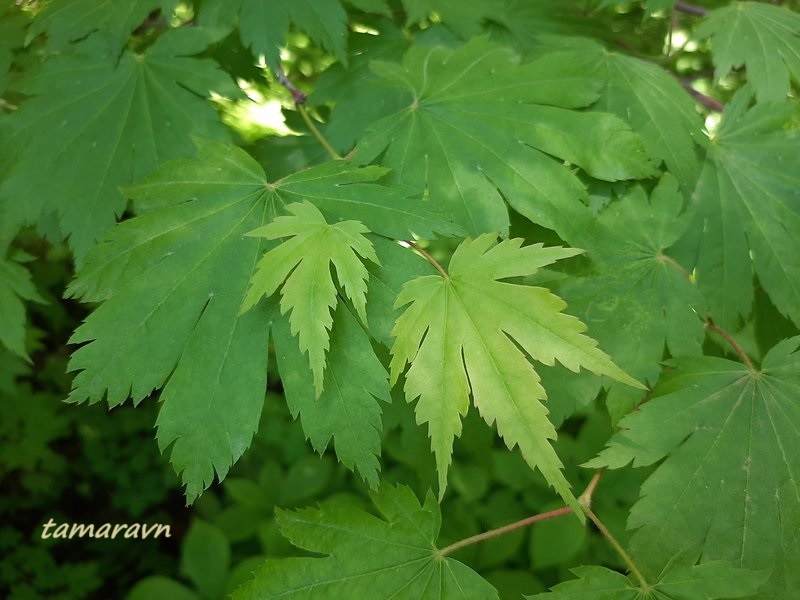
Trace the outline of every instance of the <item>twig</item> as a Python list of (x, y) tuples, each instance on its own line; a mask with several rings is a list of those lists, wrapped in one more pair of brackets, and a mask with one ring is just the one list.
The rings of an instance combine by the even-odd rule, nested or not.
[(285, 87), (291, 94), (295, 103), (298, 107), (305, 104), (307, 100), (307, 95), (296, 87), (288, 78), (281, 65), (276, 65), (275, 72), (279, 83)]
[(714, 323), (710, 316), (704, 324), (705, 328), (718, 334), (730, 345), (745, 365), (751, 372), (755, 372), (756, 370), (753, 364), (741, 346), (736, 341), (729, 332)]
[(692, 86), (685, 82), (681, 82), (684, 88), (699, 102), (708, 108), (714, 111), (721, 112), (724, 110), (725, 106), (721, 102), (694, 89)]
[(692, 15), (697, 16), (703, 17), (708, 13), (708, 9), (680, 1), (675, 2), (675, 10), (681, 12)]
[(433, 266), (440, 272), (445, 279), (449, 280), (449, 275), (444, 269), (429, 253), (414, 242), (410, 240), (406, 240), (403, 242), (416, 251), (421, 255)]

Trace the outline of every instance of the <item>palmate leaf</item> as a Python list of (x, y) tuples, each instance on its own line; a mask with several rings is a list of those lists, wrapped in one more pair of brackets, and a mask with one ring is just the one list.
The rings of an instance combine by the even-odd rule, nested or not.
[(759, 2), (734, 2), (727, 6), (710, 12), (694, 33), (698, 39), (711, 38), (711, 49), (717, 79), (725, 76), (735, 68), (743, 66), (747, 67), (747, 79), (754, 87), (759, 101), (776, 101), (785, 99), (790, 90), (790, 80), (800, 83), (800, 15), (787, 8)]
[[(674, 178), (666, 174), (648, 199), (641, 187), (636, 187), (603, 211), (592, 228), (585, 233), (585, 246), (594, 266), (594, 272), (588, 277), (569, 279), (559, 290), (573, 312), (582, 318), (601, 345), (618, 365), (637, 379), (654, 384), (660, 373), (665, 343), (672, 356), (700, 354), (705, 332), (700, 317), (704, 316), (702, 298), (684, 270), (665, 253), (684, 233), (689, 223), (686, 215), (680, 216), (683, 201)], [(627, 413), (641, 396), (639, 391), (616, 384), (610, 388), (606, 402), (615, 420)]]
[(178, 0), (131, 0), (121, 3), (92, 0), (50, 0), (36, 15), (28, 35), (29, 40), (42, 33), (47, 33), (47, 47), (54, 49), (62, 49), (72, 42), (80, 40), (92, 33), (97, 32), (109, 45), (109, 50), (116, 52), (126, 44), (132, 31), (144, 21), (153, 10), (160, 10), (170, 17)]
[(481, 26), (483, 22), (497, 15), (498, 9), (496, 3), (491, 0), (476, 0), (469, 2), (464, 2), (457, 0), (401, 0), (406, 14), (406, 24), (408, 25), (427, 20), (434, 14), (440, 20), (463, 39), (481, 34)]
[[(95, 39), (81, 45), (81, 55), (62, 54), (51, 59), (38, 71), (18, 84), (20, 90), (34, 96), (8, 119), (11, 136), (7, 143), (16, 148), (15, 159), (0, 187), (0, 203), (5, 204), (6, 218), (17, 224), (34, 223), (44, 214), (55, 212), (78, 262), (123, 211), (126, 203), (118, 189), (150, 173), (160, 161), (190, 155), (194, 149), (188, 134), (196, 134), (207, 138), (227, 139), (228, 134), (205, 97), (212, 90), (223, 92), (234, 90), (233, 82), (211, 60), (186, 57), (203, 49), (204, 43), (180, 32), (170, 32), (163, 36), (142, 55), (127, 51), (120, 56), (115, 53), (104, 53)], [(41, 177), (42, 164), (47, 164), (47, 177)]]
[(7, 84), (9, 71), (12, 61), (12, 51), (22, 46), (24, 42), (25, 30), (29, 20), (16, 8), (15, 0), (0, 0), (0, 93), (4, 92)]
[(604, 82), (599, 99), (592, 109), (613, 113), (629, 124), (640, 137), (649, 155), (656, 164), (663, 162), (672, 174), (676, 176), (683, 190), (688, 193), (693, 189), (700, 171), (700, 158), (698, 154), (698, 144), (704, 143), (705, 138), (701, 131), (702, 121), (691, 98), (672, 75), (657, 65), (625, 54), (610, 52), (599, 44), (587, 41), (559, 54), (562, 61), (587, 77), (600, 77)]
[(200, 20), (203, 25), (222, 30), (233, 29), (238, 15), (239, 33), (245, 46), (251, 49), (256, 56), (263, 55), (269, 67), (275, 68), (280, 61), (280, 48), (286, 45), (286, 37), (292, 24), (308, 36), (314, 44), (325, 49), (341, 61), (347, 64), (347, 14), (339, 0), (205, 0), (200, 6)]
[(349, 468), (357, 470), (373, 489), (378, 486), (379, 458), (381, 451), (381, 430), (382, 426), (380, 401), (391, 402), (387, 372), (370, 345), (369, 337), (346, 305), (340, 302), (334, 314), (329, 355), (321, 394), (317, 396), (313, 383), (309, 377), (310, 367), (308, 357), (302, 354), (286, 323), (280, 320), (273, 323), (277, 362), (287, 403), (294, 417), (300, 416), (304, 431), (315, 449), (322, 454), (332, 437), (339, 461)]
[(376, 517), (346, 500), (332, 500), (315, 509), (306, 509), (294, 512), (278, 509), (276, 516), (281, 532), (298, 548), (327, 556), (268, 560), (255, 574), (255, 578), (235, 591), (232, 600), (264, 600), (280, 598), (286, 600), (327, 600), (331, 598), (367, 598), (377, 600), (498, 600), (498, 594), (492, 586), (464, 564), (439, 554), (436, 544), (441, 522), (441, 510), (432, 495), (428, 495), (423, 506), (408, 487), (384, 484), (371, 498), (383, 517)]
[(215, 472), (221, 479), (249, 444), (258, 423), (266, 384), (266, 362), (270, 321), (281, 317), (268, 304), (240, 314), (250, 280), (269, 241), (244, 235), (271, 221), (285, 205), (308, 199), (330, 219), (354, 217), (374, 225), (376, 230), (412, 235), (402, 227), (404, 210), (411, 214), (411, 201), (373, 182), (385, 173), (381, 168), (358, 169), (338, 161), (269, 183), (261, 167), (241, 149), (214, 142), (197, 141), (198, 157), (168, 162), (150, 177), (127, 191), (141, 215), (116, 226), (105, 240), (93, 248), (68, 293), (86, 301), (102, 303), (76, 331), (70, 342), (86, 344), (74, 352), (68, 368), (77, 372), (69, 400), (97, 402), (105, 396), (112, 407), (132, 396), (135, 403), (162, 387), (157, 438), (162, 450), (172, 445), (171, 462), (183, 479), (190, 502), (212, 483)]
[(369, 231), (358, 221), (342, 221), (329, 225), (320, 211), (309, 202), (292, 204), (284, 207), (292, 216), (283, 216), (247, 234), (272, 240), (286, 237), (290, 238), (265, 254), (258, 264), (242, 307), (243, 312), (251, 308), (264, 296), (270, 296), (281, 286), (281, 314), (290, 312), (291, 333), (299, 338), (300, 350), (309, 356), (317, 397), (322, 392), (325, 367), (325, 354), (329, 346), (329, 333), (332, 323), (331, 309), (335, 308), (338, 300), (337, 291), (330, 271), (333, 265), (340, 287), (352, 302), (360, 319), (366, 324), (366, 297), (368, 272), (361, 259), (379, 262), (371, 242), (363, 234)]
[(685, 550), (702, 552), (703, 560), (731, 560), (737, 567), (773, 570), (768, 589), (761, 598), (790, 598), (800, 581), (796, 567), (800, 562), (800, 373), (800, 338), (791, 338), (770, 349), (759, 371), (751, 371), (744, 365), (724, 359), (708, 357), (675, 359), (653, 393), (653, 398), (619, 423), (622, 429), (590, 466), (618, 468), (632, 461), (636, 467), (664, 461), (642, 487), (640, 501), (633, 508), (628, 525), (636, 530), (629, 545), (635, 561), (653, 575), (659, 572), (675, 553)]
[(715, 561), (693, 566), (672, 566), (648, 589), (644, 589), (634, 580), (619, 573), (602, 567), (586, 566), (570, 569), (580, 579), (564, 582), (554, 587), (551, 592), (530, 596), (528, 600), (639, 600), (645, 598), (657, 598), (661, 600), (717, 600), (750, 597), (766, 579), (768, 573), (736, 568), (726, 561)]
[(528, 357), (550, 366), (557, 360), (576, 373), (580, 366), (634, 386), (642, 386), (613, 364), (592, 339), (582, 334), (586, 328), (577, 318), (561, 313), (566, 303), (544, 288), (504, 283), (499, 279), (530, 275), (544, 266), (582, 251), (536, 244), (522, 248), (520, 238), (496, 244), (496, 235), (488, 234), (462, 243), (452, 257), (448, 278), (437, 275), (419, 277), (406, 284), (398, 297), (397, 306), (409, 305), (394, 327), (396, 339), (392, 348), (391, 379), (396, 382), (408, 362), (412, 364), (405, 377), (405, 394), (409, 401), (419, 398), (415, 408), (418, 423), (427, 423), (437, 464), (440, 496), (444, 494), (454, 437), (461, 435), (461, 419), (468, 410), (470, 390), (476, 407), (488, 424), (494, 424), (510, 449), (517, 445), (531, 469), (537, 467), (560, 495), (582, 515), (561, 471), (561, 462), (549, 442), (557, 436), (541, 401), (547, 396)]
[(599, 113), (582, 113), (571, 109), (586, 106), (597, 100), (602, 81), (573, 74), (570, 66), (548, 56), (521, 67), (510, 50), (478, 37), (458, 49), (412, 47), (402, 65), (375, 62), (373, 68), (405, 97), (405, 108), (375, 123), (356, 149), (355, 160), (368, 163), (382, 155), (382, 162), (391, 167), (391, 180), (408, 184), (447, 208), (468, 233), (475, 235), (491, 231), (508, 232), (508, 216), (504, 201), (532, 221), (556, 230), (567, 241), (588, 223), (589, 217), (583, 202), (587, 195), (579, 179), (561, 163), (568, 160), (599, 179), (614, 180), (652, 175), (653, 170), (637, 137), (615, 116)]
[(800, 155), (798, 151), (798, 129), (784, 129), (783, 125), (795, 107), (791, 104), (757, 106), (747, 111), (749, 96), (743, 89), (726, 108), (719, 130), (712, 140), (705, 165), (693, 197), (697, 217), (688, 234), (687, 241), (697, 246), (696, 272), (698, 286), (704, 295), (714, 319), (725, 327), (735, 328), (740, 316), (748, 316), (753, 299), (752, 268), (777, 309), (800, 325)]

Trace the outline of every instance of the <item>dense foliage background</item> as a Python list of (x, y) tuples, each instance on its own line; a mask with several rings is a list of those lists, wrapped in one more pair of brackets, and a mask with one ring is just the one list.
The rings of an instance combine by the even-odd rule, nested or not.
[[(125, 0), (0, 0), (0, 598), (41, 599), (470, 598), (795, 598), (800, 581), (800, 153), (796, 96), (800, 75), (800, 19), (797, 2), (546, 0)], [(154, 539), (41, 539), (47, 520), (63, 523), (167, 523), (173, 537)]]

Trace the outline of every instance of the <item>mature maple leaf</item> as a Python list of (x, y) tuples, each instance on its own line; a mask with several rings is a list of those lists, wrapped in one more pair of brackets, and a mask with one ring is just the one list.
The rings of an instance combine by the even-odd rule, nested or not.
[(557, 232), (568, 241), (589, 222), (589, 215), (582, 201), (587, 199), (584, 187), (563, 162), (568, 161), (600, 179), (615, 180), (653, 175), (652, 167), (637, 136), (615, 115), (574, 111), (597, 100), (602, 81), (578, 74), (557, 58), (545, 57), (521, 66), (511, 51), (479, 37), (455, 50), (442, 47), (410, 49), (401, 65), (379, 62), (372, 67), (405, 98), (405, 108), (376, 122), (356, 148), (355, 160), (366, 163), (383, 156), (381, 161), (392, 168), (390, 180), (411, 185), (448, 209), (467, 232), (474, 235), (491, 231), (507, 232), (509, 221), (504, 199), (520, 214)]
[[(559, 290), (573, 311), (583, 319), (594, 336), (619, 366), (638, 379), (654, 384), (659, 377), (665, 344), (673, 356), (699, 354), (705, 334), (701, 319), (704, 314), (702, 297), (686, 272), (666, 251), (683, 235), (689, 224), (688, 215), (681, 215), (683, 201), (674, 178), (666, 174), (648, 199), (643, 189), (636, 187), (604, 210), (590, 229), (585, 232), (583, 243), (594, 268), (589, 276), (569, 278)], [(606, 403), (615, 420), (626, 414), (641, 397), (640, 391), (616, 384), (610, 388)]]
[(386, 172), (379, 168), (358, 169), (338, 161), (269, 183), (261, 167), (241, 149), (198, 140), (198, 157), (165, 163), (155, 174), (127, 191), (141, 214), (115, 227), (104, 241), (93, 248), (68, 293), (88, 301), (103, 302), (74, 333), (71, 343), (87, 343), (74, 352), (68, 368), (77, 372), (69, 400), (97, 402), (105, 396), (111, 406), (122, 403), (130, 395), (136, 403), (163, 386), (157, 438), (162, 449), (172, 445), (171, 461), (187, 486), (187, 499), (192, 500), (210, 484), (216, 472), (221, 479), (247, 447), (258, 424), (266, 381), (267, 348), (270, 319), (281, 318), (267, 305), (239, 314), (258, 260), (269, 241), (244, 235), (269, 222), (289, 204), (305, 200), (313, 202), (329, 219), (347, 218), (350, 214), (373, 225), (376, 230), (412, 235), (402, 227), (404, 210), (410, 212), (411, 201), (372, 182)]
[(427, 423), (437, 463), (440, 495), (444, 493), (454, 437), (461, 434), (461, 419), (468, 410), (470, 390), (476, 407), (488, 424), (494, 424), (510, 449), (518, 445), (523, 456), (532, 468), (538, 467), (561, 496), (582, 514), (560, 469), (562, 464), (549, 442), (557, 436), (541, 401), (547, 397), (537, 374), (527, 357), (551, 366), (556, 360), (575, 372), (580, 366), (635, 386), (642, 386), (613, 364), (592, 339), (582, 334), (586, 328), (577, 318), (561, 313), (566, 303), (544, 288), (505, 283), (499, 279), (533, 274), (541, 267), (578, 254), (582, 251), (534, 244), (521, 249), (520, 238), (496, 244), (496, 235), (486, 234), (462, 243), (454, 253), (447, 276), (432, 275), (417, 278), (407, 283), (398, 297), (397, 306), (409, 305), (394, 327), (396, 339), (392, 349), (391, 376), (394, 383), (410, 361), (411, 365), (404, 382), (407, 400), (419, 399), (415, 408), (418, 423)]
[(321, 394), (317, 394), (312, 379), (308, 377), (311, 370), (308, 358), (301, 352), (286, 323), (280, 320), (273, 323), (277, 363), (287, 403), (293, 415), (301, 418), (304, 432), (318, 452), (322, 453), (332, 437), (338, 460), (350, 469), (357, 469), (372, 488), (377, 488), (382, 425), (380, 401), (391, 402), (387, 371), (375, 355), (365, 331), (346, 305), (340, 302), (334, 314), (328, 357)]
[(132, 31), (144, 21), (153, 10), (161, 10), (169, 17), (179, 2), (176, 0), (129, 0), (123, 3), (101, 2), (94, 0), (54, 0), (43, 5), (41, 11), (37, 12), (28, 35), (29, 39), (43, 33), (47, 33), (47, 46), (54, 49), (62, 49), (68, 46), (70, 42), (78, 41), (95, 32), (107, 42), (111, 51), (115, 52), (125, 46)]
[(558, 52), (561, 61), (588, 78), (600, 77), (604, 82), (599, 99), (591, 109), (613, 113), (626, 122), (641, 138), (647, 152), (656, 164), (663, 162), (687, 194), (693, 189), (700, 171), (699, 145), (706, 143), (702, 130), (702, 121), (691, 98), (672, 75), (657, 65), (628, 55), (609, 51), (597, 43), (588, 40), (573, 44), (574, 48)]
[(776, 307), (800, 325), (800, 155), (797, 151), (799, 137), (797, 129), (783, 128), (795, 107), (790, 103), (758, 105), (748, 110), (750, 95), (746, 89), (736, 95), (726, 108), (719, 129), (712, 139), (702, 173), (693, 196), (693, 209), (697, 218), (687, 234), (687, 244), (695, 246), (697, 284), (706, 298), (713, 319), (727, 327), (735, 328), (740, 317), (749, 315), (753, 299), (752, 268)]
[(331, 311), (337, 305), (338, 297), (331, 271), (333, 265), (340, 288), (352, 302), (360, 319), (366, 324), (366, 297), (368, 272), (361, 259), (378, 262), (372, 243), (363, 235), (369, 230), (358, 221), (344, 221), (328, 224), (320, 211), (307, 202), (292, 204), (284, 207), (292, 216), (283, 216), (247, 234), (272, 240), (286, 237), (290, 238), (265, 254), (259, 262), (251, 279), (251, 286), (243, 302), (242, 312), (254, 306), (264, 296), (270, 296), (281, 286), (281, 310), (283, 314), (291, 311), (290, 319), (292, 335), (298, 335), (301, 352), (308, 353), (317, 396), (322, 392), (326, 352), (329, 346), (329, 331), (333, 322)]
[[(27, 101), (6, 121), (11, 133), (8, 143), (19, 149), (0, 186), (0, 203), (5, 204), (6, 218), (18, 225), (36, 222), (42, 214), (57, 213), (63, 235), (67, 237), (78, 262), (123, 211), (127, 202), (117, 189), (149, 174), (160, 161), (190, 155), (194, 149), (188, 134), (226, 140), (229, 135), (205, 97), (212, 90), (235, 93), (233, 83), (211, 60), (186, 57), (206, 47), (200, 38), (178, 31), (165, 34), (143, 54), (127, 51), (120, 55), (105, 51), (92, 39), (78, 47), (83, 54), (60, 54), (47, 61), (42, 68), (17, 84), (18, 89), (35, 97)], [(42, 164), (47, 164), (48, 177), (41, 177)]]
[(681, 358), (668, 362), (670, 369), (653, 392), (653, 398), (620, 422), (621, 430), (590, 466), (618, 468), (632, 461), (635, 467), (664, 461), (642, 487), (642, 497), (632, 510), (628, 525), (636, 530), (629, 545), (636, 561), (651, 574), (658, 574), (676, 552), (702, 550), (703, 560), (729, 560), (744, 568), (773, 570), (767, 597), (786, 598), (799, 582), (796, 566), (800, 562), (800, 407), (800, 337), (782, 341), (768, 352), (759, 371), (726, 359), (710, 357)]
[(693, 34), (699, 39), (710, 38), (716, 78), (724, 77), (735, 68), (743, 66), (747, 67), (747, 79), (754, 87), (759, 101), (773, 101), (785, 99), (790, 90), (790, 79), (800, 84), (800, 15), (786, 7), (759, 2), (733, 2), (727, 6), (710, 12)]
[(347, 500), (329, 501), (317, 508), (294, 511), (278, 510), (276, 517), (282, 533), (298, 548), (327, 556), (268, 560), (255, 574), (255, 578), (237, 589), (232, 596), (234, 600), (265, 600), (274, 598), (305, 600), (326, 600), (332, 598), (368, 598), (376, 600), (497, 600), (499, 596), (494, 588), (466, 565), (448, 557), (441, 556), (435, 544), (441, 524), (441, 510), (430, 493), (422, 506), (410, 488), (385, 484), (371, 498), (384, 518), (376, 517)]
[(602, 567), (584, 566), (571, 569), (579, 579), (557, 584), (551, 592), (529, 596), (527, 600), (639, 600), (645, 598), (657, 598), (661, 600), (711, 600), (750, 597), (766, 579), (767, 573), (736, 568), (726, 561), (715, 561), (693, 566), (672, 565), (653, 583), (646, 588), (632, 578)]

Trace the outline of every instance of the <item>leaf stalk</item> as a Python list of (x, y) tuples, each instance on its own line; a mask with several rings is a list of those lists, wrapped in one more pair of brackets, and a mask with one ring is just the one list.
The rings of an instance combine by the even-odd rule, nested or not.
[(714, 323), (712, 319), (709, 316), (707, 320), (704, 324), (705, 328), (717, 334), (725, 340), (729, 344), (745, 365), (751, 372), (756, 372), (754, 365), (741, 346), (732, 336), (729, 332)]
[(440, 264), (427, 251), (422, 248), (416, 243), (410, 240), (406, 240), (402, 243), (406, 244), (417, 252), (435, 268), (439, 271), (446, 280), (450, 279), (448, 274)]

